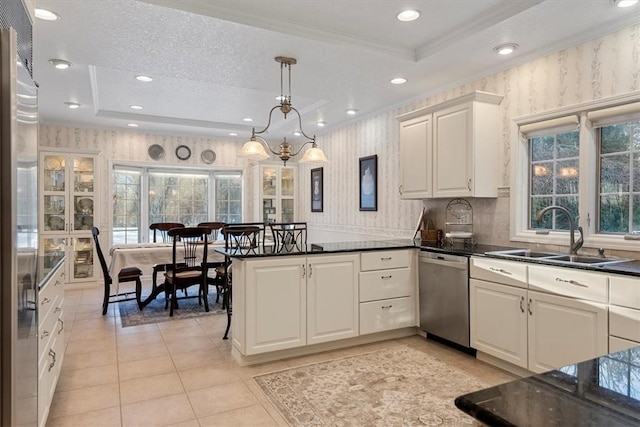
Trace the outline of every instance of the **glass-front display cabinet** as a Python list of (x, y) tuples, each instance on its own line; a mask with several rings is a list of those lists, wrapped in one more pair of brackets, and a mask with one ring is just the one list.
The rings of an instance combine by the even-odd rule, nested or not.
[(47, 152), (41, 152), (41, 181), (42, 195), (40, 234), (41, 242), (40, 246), (46, 268), (54, 266), (47, 266), (47, 259), (54, 260), (59, 253), (63, 252), (67, 255), (66, 272), (65, 276), (68, 282), (80, 282), (92, 280), (96, 277), (96, 268), (94, 261), (93, 242), (91, 232), (95, 217), (94, 215), (96, 155)]
[(275, 223), (284, 222), (294, 222), (296, 213), (295, 204), (296, 180), (297, 168), (293, 166), (269, 165), (259, 165), (257, 170), (258, 192), (259, 201), (256, 205), (258, 210), (257, 215), (259, 221)]

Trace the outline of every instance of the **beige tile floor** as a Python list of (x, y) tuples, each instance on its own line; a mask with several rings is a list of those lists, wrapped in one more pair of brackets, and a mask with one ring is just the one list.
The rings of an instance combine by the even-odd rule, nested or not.
[(490, 384), (496, 384), (511, 380), (513, 376), (464, 354), (416, 336), (247, 367), (239, 367), (230, 357), (230, 340), (221, 340), (227, 320), (225, 315), (207, 316), (195, 319), (170, 321), (134, 327), (122, 328), (116, 304), (111, 304), (106, 316), (101, 315), (101, 288), (86, 290), (74, 290), (65, 292), (66, 351), (62, 370), (50, 411), (47, 426), (222, 426), (287, 426), (286, 422), (262, 394), (251, 379), (254, 375), (404, 344), (420, 349)]

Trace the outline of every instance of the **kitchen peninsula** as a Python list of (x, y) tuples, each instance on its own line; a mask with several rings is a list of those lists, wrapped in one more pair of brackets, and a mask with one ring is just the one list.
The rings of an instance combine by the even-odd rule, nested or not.
[(233, 288), (232, 355), (240, 364), (251, 364), (416, 334), (418, 325), (417, 274), (417, 248), (412, 240), (385, 240), (379, 241), (316, 244), (275, 248), (271, 246), (248, 249), (216, 250), (233, 259)]

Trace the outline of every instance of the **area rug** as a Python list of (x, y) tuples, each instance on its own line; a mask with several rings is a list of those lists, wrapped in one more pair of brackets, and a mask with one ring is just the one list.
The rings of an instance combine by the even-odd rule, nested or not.
[[(169, 309), (165, 309), (165, 301), (164, 294), (161, 294), (140, 311), (135, 300), (127, 301), (120, 301), (118, 304), (122, 327), (136, 326), (151, 323), (155, 323), (211, 315), (226, 314), (226, 310), (222, 310), (222, 295), (219, 303), (215, 303), (216, 299), (216, 292), (214, 290), (208, 294), (209, 307), (210, 311), (206, 312), (203, 306), (198, 305), (198, 298), (178, 299), (178, 308), (174, 309), (173, 317), (169, 317)], [(191, 293), (196, 293), (198, 290), (190, 290)]]
[(473, 420), (454, 406), (455, 397), (488, 386), (465, 373), (440, 361), (429, 355), (407, 346), (399, 346), (370, 353), (255, 376), (254, 380), (290, 425), (297, 426), (448, 426), (473, 425)]

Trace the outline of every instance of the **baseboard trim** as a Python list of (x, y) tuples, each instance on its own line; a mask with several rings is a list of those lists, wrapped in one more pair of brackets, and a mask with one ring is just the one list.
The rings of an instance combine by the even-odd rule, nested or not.
[(312, 345), (254, 355), (242, 355), (238, 349), (234, 346), (231, 352), (233, 358), (240, 366), (247, 366), (256, 364), (276, 361), (289, 358), (302, 356), (334, 350), (386, 340), (402, 338), (419, 334), (420, 330), (416, 327), (409, 327), (395, 330), (369, 334), (342, 340)]
[(527, 377), (533, 375), (534, 373), (524, 368), (517, 366), (505, 361), (477, 350), (476, 357), (477, 359), (484, 362), (518, 376), (523, 377)]

